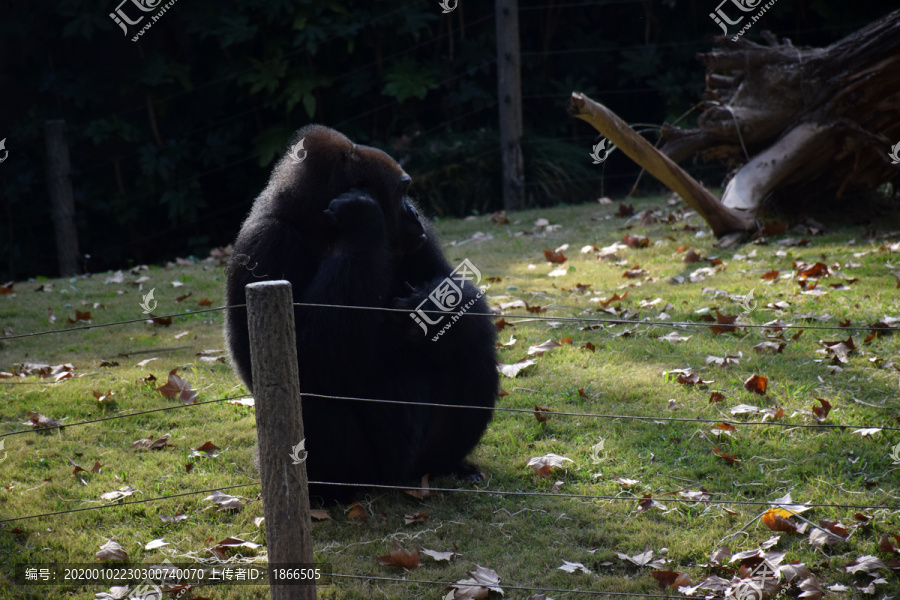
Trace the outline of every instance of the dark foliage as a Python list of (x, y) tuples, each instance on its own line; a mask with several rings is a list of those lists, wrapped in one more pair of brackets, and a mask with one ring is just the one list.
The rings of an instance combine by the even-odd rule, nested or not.
[[(293, 131), (307, 122), (326, 123), (348, 133), (353, 139), (392, 151), (418, 183), (413, 192), (430, 214), (462, 215), (499, 208), (494, 3), (460, 1), (454, 11), (443, 16), (437, 3), (396, 0), (295, 0), (215, 2), (208, 0), (179, 0), (134, 42), (130, 41), (150, 17), (124, 32), (109, 16), (120, 3), (86, 0), (0, 1), (0, 140), (5, 138), (10, 157), (0, 165), (0, 279), (57, 271), (45, 182), (43, 122), (63, 117), (68, 123), (80, 244), (90, 271), (205, 252), (226, 242)], [(708, 49), (719, 28), (708, 16), (719, 0), (600, 0), (580, 3), (558, 0), (520, 1), (527, 197), (534, 205), (588, 201), (599, 194), (604, 176), (606, 193), (628, 191), (638, 170), (618, 152), (601, 166), (590, 165), (588, 155), (595, 132), (566, 114), (564, 105), (572, 89), (592, 94), (630, 121), (654, 124), (674, 120), (702, 97), (703, 77), (693, 55)], [(849, 3), (836, 0), (780, 0), (746, 35), (756, 38), (767, 28), (800, 44), (825, 45), (895, 8), (895, 0)], [(713, 185), (721, 181), (722, 171), (698, 164), (697, 174)], [(122, 10), (136, 11), (131, 1)]]

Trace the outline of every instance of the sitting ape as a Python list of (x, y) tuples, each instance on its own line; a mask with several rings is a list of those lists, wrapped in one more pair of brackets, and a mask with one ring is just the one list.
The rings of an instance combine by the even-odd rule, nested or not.
[[(408, 313), (320, 307), (295, 307), (296, 338), (309, 480), (355, 483), (414, 484), (424, 475), (454, 474), (478, 478), (477, 471), (463, 463), (487, 427), (492, 411), (421, 405), (369, 403), (315, 396), (343, 396), (423, 403), (493, 407), (498, 386), (495, 353), (495, 329), (488, 316), (467, 316), (460, 318), (435, 341), (431, 338), (449, 321), (456, 309), (426, 331)], [(292, 283), (294, 302), (408, 309), (412, 313), (453, 272), (429, 223), (421, 218), (406, 192), (411, 180), (397, 163), (381, 150), (351, 143), (345, 136), (329, 128), (312, 125), (298, 131), (293, 142), (305, 139), (306, 158), (298, 164), (284, 156), (274, 168), (268, 184), (257, 199), (236, 240), (227, 278), (227, 305), (245, 304), (245, 285), (255, 281), (285, 279)], [(252, 392), (252, 383), (246, 309), (238, 308), (226, 312), (226, 337), (234, 368)], [(469, 313), (490, 312), (475, 285), (466, 281), (456, 310), (472, 301)], [(317, 488), (314, 493), (333, 496), (341, 490)], [(429, 299), (420, 309), (432, 312), (440, 308)], [(426, 313), (432, 322), (440, 315)]]

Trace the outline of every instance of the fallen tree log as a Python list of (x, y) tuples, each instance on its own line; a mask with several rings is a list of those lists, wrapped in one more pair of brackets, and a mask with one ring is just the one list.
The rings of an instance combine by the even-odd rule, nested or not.
[(590, 123), (620, 150), (683, 198), (696, 211), (703, 217), (713, 230), (715, 235), (719, 236), (735, 231), (750, 229), (754, 224), (753, 218), (734, 210), (723, 207), (715, 196), (633, 130), (630, 126), (609, 109), (585, 96), (576, 92), (571, 95), (569, 111), (574, 116)]
[[(590, 123), (617, 147), (681, 197), (708, 222), (716, 236), (756, 230), (759, 207), (766, 198), (790, 203), (799, 198), (820, 202), (868, 192), (888, 182), (900, 180), (900, 167), (889, 155), (896, 140), (900, 149), (900, 9), (825, 48), (798, 48), (788, 40), (779, 41), (770, 32), (762, 32), (768, 47), (744, 39), (716, 38), (721, 48), (697, 57), (706, 65), (706, 101), (696, 129), (685, 130), (664, 123), (661, 133), (665, 145), (657, 151), (608, 108), (578, 93), (572, 93), (569, 113)], [(725, 163), (734, 171), (720, 201), (675, 164), (695, 155)]]

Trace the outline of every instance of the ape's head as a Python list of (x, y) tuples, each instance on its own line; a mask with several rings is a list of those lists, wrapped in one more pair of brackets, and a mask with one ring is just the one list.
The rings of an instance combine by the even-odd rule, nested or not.
[(396, 161), (379, 149), (353, 143), (341, 133), (321, 125), (310, 125), (298, 130), (291, 142), (292, 147), (303, 139), (303, 150), (297, 154), (304, 159), (298, 164), (287, 155), (276, 165), (266, 191), (271, 203), (267, 210), (268, 214), (290, 222), (306, 234), (325, 242), (334, 231), (325, 212), (333, 199), (353, 189), (363, 190), (378, 201), (384, 214), (387, 237), (400, 253), (417, 249), (425, 239), (426, 230), (413, 203), (406, 196), (411, 180)]

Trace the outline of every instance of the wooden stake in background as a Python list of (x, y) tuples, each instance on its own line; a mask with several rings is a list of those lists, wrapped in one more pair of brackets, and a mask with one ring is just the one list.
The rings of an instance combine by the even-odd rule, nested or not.
[[(311, 536), (311, 524), (307, 477), (305, 463), (295, 464), (291, 456), (292, 449), (304, 439), (298, 367), (296, 348), (292, 288), (290, 282), (281, 280), (252, 283), (246, 286), (246, 292), (253, 387), (257, 428), (258, 447), (268, 558), (270, 564), (289, 565), (312, 564), (314, 560)], [(269, 569), (271, 596), (274, 600), (316, 600), (315, 585), (276, 585), (273, 570)]]
[(67, 126), (64, 120), (45, 121), (46, 163), (46, 180), (51, 203), (51, 213), (55, 231), (60, 275), (67, 276), (80, 273), (78, 262), (80, 257), (77, 231), (74, 220), (74, 197), (72, 185), (69, 150), (65, 137)]

